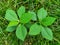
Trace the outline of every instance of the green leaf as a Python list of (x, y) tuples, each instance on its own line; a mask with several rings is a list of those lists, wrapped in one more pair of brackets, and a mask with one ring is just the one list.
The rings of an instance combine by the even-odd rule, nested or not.
[(9, 25), (6, 29), (7, 32), (13, 32), (16, 28), (16, 26), (12, 26), (10, 28)]
[(51, 30), (51, 29), (45, 27), (44, 30), (41, 31), (42, 36), (47, 39), (50, 40), (54, 39), (53, 38), (53, 34)]
[(16, 28), (18, 24), (18, 22), (16, 21), (11, 21), (8, 25), (6, 29), (6, 31), (10, 32), (14, 32), (12, 31), (16, 30)]
[(42, 8), (38, 10), (38, 13), (37, 11), (39, 21), (40, 21), (45, 18), (46, 18), (47, 14), (47, 11), (43, 8)]
[(42, 24), (46, 26), (49, 26), (53, 24), (56, 19), (57, 18), (51, 17), (46, 17), (46, 18), (42, 20)]
[(36, 35), (40, 33), (42, 29), (42, 26), (35, 23), (36, 24), (33, 24), (30, 28), (29, 35)]
[(27, 12), (32, 14), (32, 20), (35, 21), (37, 20), (37, 18), (35, 13), (36, 12), (30, 11)]
[(21, 6), (18, 10), (17, 12), (19, 17), (21, 17), (21, 15), (25, 13), (25, 7), (23, 6)]
[(28, 23), (27, 24), (26, 22), (25, 27), (29, 29), (32, 25), (32, 23), (30, 22)]
[(21, 39), (23, 42), (27, 34), (27, 30), (24, 26), (20, 24), (17, 28), (16, 33), (17, 38)]
[(17, 26), (19, 22), (17, 21), (12, 21), (8, 24), (9, 28), (11, 26)]
[(16, 13), (12, 10), (8, 9), (6, 12), (5, 17), (7, 20), (12, 21), (18, 21), (18, 19)]
[(22, 23), (27, 23), (32, 19), (32, 15), (29, 13), (25, 13), (21, 16), (20, 21)]

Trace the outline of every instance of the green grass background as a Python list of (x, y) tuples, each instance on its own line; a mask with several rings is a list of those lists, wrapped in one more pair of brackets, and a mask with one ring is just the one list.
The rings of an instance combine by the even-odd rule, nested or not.
[[(60, 0), (0, 0), (0, 45), (60, 45)], [(27, 11), (29, 10), (37, 12), (38, 9), (42, 7), (43, 7), (48, 11), (48, 15), (51, 16), (55, 17), (58, 19), (53, 23), (55, 24), (53, 24), (50, 26), (49, 26), (52, 30), (53, 31), (54, 39), (51, 41), (44, 39), (40, 34), (36, 36), (27, 36), (24, 42), (23, 42), (16, 37), (15, 32), (9, 33), (5, 31), (5, 30), (7, 26), (8, 22), (4, 17), (5, 17), (5, 13), (8, 8), (10, 8), (16, 11), (17, 11), (17, 10), (21, 5), (25, 6)]]

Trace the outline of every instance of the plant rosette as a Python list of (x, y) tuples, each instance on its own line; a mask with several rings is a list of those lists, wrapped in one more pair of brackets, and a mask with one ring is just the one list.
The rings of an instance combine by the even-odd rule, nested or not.
[[(6, 31), (8, 31), (8, 32), (13, 32), (13, 31), (16, 31), (16, 35), (18, 39), (20, 39), (21, 40), (24, 41), (27, 35), (27, 32), (29, 33), (29, 35), (37, 35), (41, 33), (42, 36), (43, 36), (45, 39), (52, 40), (53, 39), (53, 33), (51, 29), (47, 27), (53, 24), (56, 19), (55, 17), (47, 16), (47, 11), (44, 8), (42, 8), (37, 11), (37, 14), (34, 12), (32, 11), (25, 12), (25, 7), (24, 6), (22, 6), (17, 10), (17, 14), (15, 13), (15, 11), (11, 9), (8, 9), (6, 11), (5, 17), (8, 21), (10, 21), (6, 29)], [(27, 28), (29, 28), (29, 32), (27, 31)], [(18, 18), (18, 17), (20, 17)], [(38, 23), (40, 23), (38, 24)], [(17, 14), (18, 14), (18, 15)]]

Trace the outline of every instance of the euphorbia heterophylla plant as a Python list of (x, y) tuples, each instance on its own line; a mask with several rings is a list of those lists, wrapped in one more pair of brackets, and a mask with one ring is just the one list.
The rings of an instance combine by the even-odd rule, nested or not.
[[(13, 11), (12, 9), (7, 9), (6, 14), (5, 14), (5, 17), (9, 21), (9, 23), (6, 29), (6, 31), (11, 32), (15, 31), (16, 30), (16, 36), (17, 36), (17, 38), (19, 38), (20, 40), (24, 41), (25, 38), (26, 38), (27, 32), (29, 33), (29, 35), (37, 35), (41, 33), (44, 38), (48, 39), (48, 40), (52, 40), (53, 39), (53, 34), (51, 29), (47, 27), (53, 24), (56, 19), (56, 18), (50, 16), (47, 16), (48, 14), (47, 14), (47, 11), (44, 8), (42, 8), (37, 11), (37, 14), (34, 12), (32, 11), (25, 12), (25, 7), (24, 6), (22, 6), (17, 10), (17, 14), (15, 13), (15, 11)], [(29, 29), (29, 32), (26, 30)], [(19, 14), (17, 15), (17, 14)], [(18, 18), (18, 17), (20, 17)]]

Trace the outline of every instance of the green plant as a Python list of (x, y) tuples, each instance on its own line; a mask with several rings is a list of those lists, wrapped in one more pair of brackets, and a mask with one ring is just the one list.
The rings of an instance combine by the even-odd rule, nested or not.
[[(24, 6), (22, 6), (17, 10), (17, 14), (13, 10), (10, 9), (7, 9), (6, 14), (5, 14), (5, 17), (8, 21), (10, 21), (6, 29), (6, 31), (11, 32), (16, 30), (16, 36), (17, 36), (17, 38), (19, 38), (20, 40), (24, 41), (25, 38), (25, 39), (27, 34), (29, 34), (29, 35), (37, 35), (38, 34), (41, 33), (44, 38), (48, 39), (48, 40), (52, 40), (53, 39), (53, 34), (51, 29), (46, 26), (49, 26), (54, 23), (53, 23), (57, 19), (53, 17), (47, 16), (47, 11), (44, 8), (42, 8), (37, 11), (37, 16), (35, 12), (32, 11), (25, 12), (25, 7)], [(27, 29), (30, 29), (27, 31)], [(17, 15), (17, 14), (19, 14)], [(27, 33), (28, 32), (28, 33)]]

